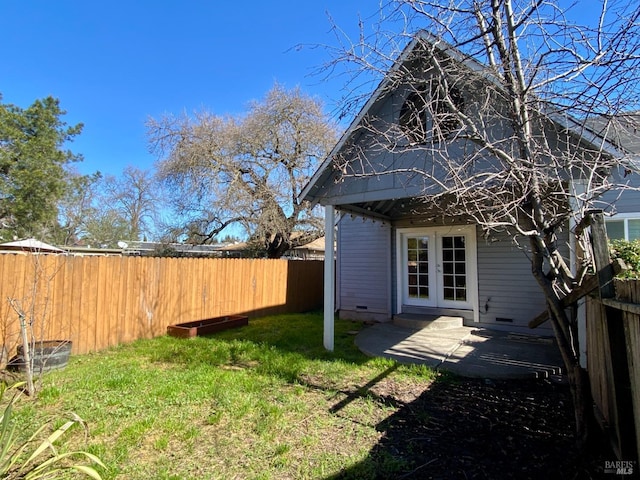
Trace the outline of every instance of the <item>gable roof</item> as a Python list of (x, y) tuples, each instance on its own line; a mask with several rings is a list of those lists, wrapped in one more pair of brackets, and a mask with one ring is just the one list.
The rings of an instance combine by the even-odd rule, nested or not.
[[(311, 194), (315, 186), (322, 183), (321, 180), (326, 180), (331, 174), (330, 168), (332, 164), (333, 158), (342, 148), (350, 137), (353, 135), (359, 125), (376, 102), (383, 97), (387, 87), (390, 85), (392, 74), (398, 71), (405, 63), (420, 44), (422, 42), (426, 42), (436, 47), (439, 43), (443, 45), (443, 51), (447, 50), (451, 50), (451, 54), (462, 55), (447, 44), (424, 30), (421, 30), (415, 34), (413, 38), (403, 50), (371, 96), (361, 109), (337, 143), (313, 175), (301, 192), (300, 198), (305, 199)], [(478, 63), (474, 61), (474, 71), (477, 67)]]
[[(485, 65), (473, 58), (463, 53), (448, 43), (424, 30), (419, 30), (403, 50), (371, 96), (361, 109), (334, 147), (314, 173), (300, 194), (300, 200), (310, 200), (313, 204), (318, 202), (323, 184), (329, 180), (333, 173), (332, 166), (334, 158), (354, 134), (373, 106), (385, 96), (392, 81), (394, 74), (398, 72), (420, 45), (428, 45), (437, 51), (497, 86), (502, 88), (501, 79)], [(625, 152), (621, 150), (621, 145), (609, 139), (602, 129), (588, 128), (582, 123), (565, 113), (560, 113), (549, 107), (543, 113), (550, 121), (573, 134), (578, 138), (614, 156), (623, 156)], [(640, 151), (640, 138), (635, 137), (633, 148)], [(631, 143), (626, 137), (625, 142)]]

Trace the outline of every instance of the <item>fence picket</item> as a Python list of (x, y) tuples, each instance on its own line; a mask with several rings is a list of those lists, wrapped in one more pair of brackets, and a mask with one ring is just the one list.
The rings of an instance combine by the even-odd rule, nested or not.
[[(636, 461), (640, 456), (640, 415), (640, 316), (637, 312), (637, 307), (640, 302), (640, 281), (614, 279), (616, 299), (612, 300), (587, 297), (587, 307), (588, 369), (596, 411), (603, 416), (602, 420), (608, 429), (614, 449), (622, 458), (622, 449), (629, 455), (629, 447), (635, 449)], [(601, 306), (605, 301), (610, 308), (622, 310), (622, 321), (624, 325), (624, 344), (626, 351), (626, 365), (628, 369), (628, 376), (618, 380), (618, 385), (615, 384), (614, 368), (612, 364), (614, 355), (609, 348), (609, 329), (613, 320), (603, 315), (604, 310)], [(616, 391), (621, 389), (630, 390), (631, 408), (616, 403)], [(624, 419), (633, 418), (635, 433), (627, 431), (630, 426)]]
[(73, 341), (73, 353), (84, 353), (99, 350), (139, 338), (165, 334), (167, 325), (228, 314), (244, 313), (250, 316), (311, 310), (322, 306), (323, 261), (297, 261), (254, 259), (209, 259), (105, 256), (91, 257), (0, 253), (0, 335), (5, 350), (4, 361), (15, 352), (18, 329), (17, 315), (8, 304), (8, 298), (18, 299), (27, 309), (33, 309), (33, 315), (42, 325), (47, 339), (69, 339)]

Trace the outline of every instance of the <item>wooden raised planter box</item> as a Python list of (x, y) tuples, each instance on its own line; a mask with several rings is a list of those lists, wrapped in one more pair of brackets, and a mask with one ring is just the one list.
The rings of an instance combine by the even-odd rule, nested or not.
[(237, 328), (243, 326), (248, 325), (248, 316), (238, 315), (227, 315), (213, 318), (181, 323), (168, 326), (167, 331), (168, 335), (180, 338), (189, 338), (197, 336), (205, 335), (232, 328)]

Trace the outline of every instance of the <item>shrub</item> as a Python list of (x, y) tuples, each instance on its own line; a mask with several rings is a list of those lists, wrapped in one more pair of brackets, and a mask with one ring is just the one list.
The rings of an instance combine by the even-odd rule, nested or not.
[(611, 257), (622, 259), (627, 266), (627, 270), (618, 275), (623, 278), (640, 278), (640, 240), (627, 241), (625, 240), (614, 240), (610, 242)]

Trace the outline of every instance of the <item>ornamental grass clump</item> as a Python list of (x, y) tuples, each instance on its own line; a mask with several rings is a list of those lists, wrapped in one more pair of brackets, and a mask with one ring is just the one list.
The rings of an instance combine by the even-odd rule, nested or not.
[(15, 391), (0, 417), (0, 479), (13, 480), (22, 479), (26, 480), (68, 478), (74, 474), (80, 474), (97, 480), (101, 480), (101, 476), (92, 465), (105, 467), (99, 458), (90, 453), (82, 451), (58, 452), (54, 445), (70, 428), (79, 423), (86, 428), (83, 420), (75, 415), (52, 433), (42, 440), (42, 435), (48, 424), (41, 425), (24, 443), (19, 443), (15, 436), (17, 426), (12, 416), (13, 407), (21, 393), (19, 389), (25, 384), (19, 383), (7, 388), (5, 383), (0, 383), (0, 400), (4, 399), (5, 393), (9, 390)]

